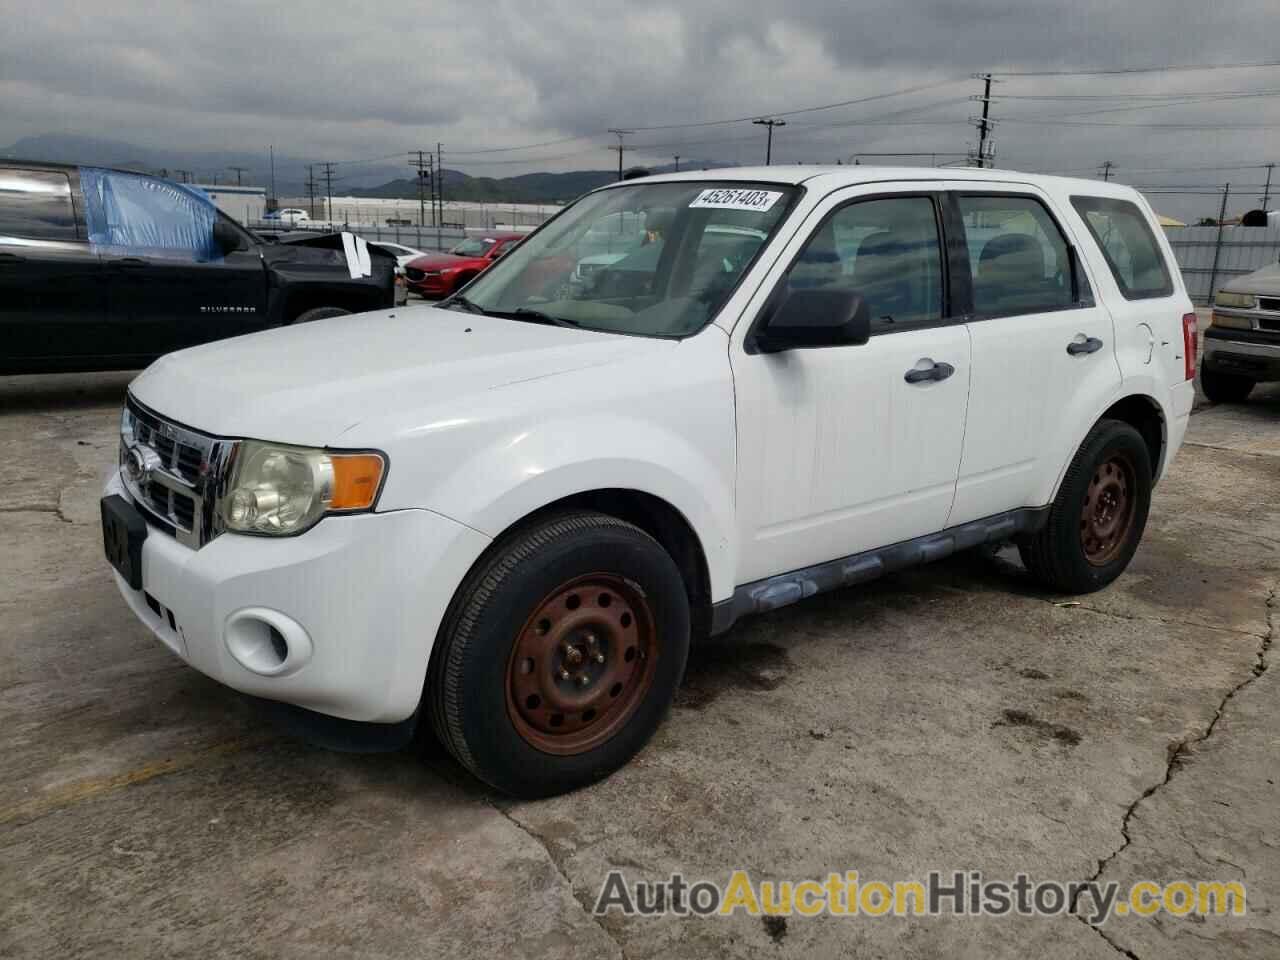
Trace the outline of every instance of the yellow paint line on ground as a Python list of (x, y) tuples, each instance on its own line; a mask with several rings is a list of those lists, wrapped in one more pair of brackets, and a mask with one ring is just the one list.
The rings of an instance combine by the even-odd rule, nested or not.
[(195, 767), (204, 762), (255, 747), (274, 739), (266, 736), (252, 736), (223, 741), (202, 749), (179, 754), (110, 776), (77, 781), (43, 792), (39, 796), (0, 808), (0, 826), (14, 821), (34, 819), (58, 809), (88, 800), (130, 786), (141, 784), (158, 777)]

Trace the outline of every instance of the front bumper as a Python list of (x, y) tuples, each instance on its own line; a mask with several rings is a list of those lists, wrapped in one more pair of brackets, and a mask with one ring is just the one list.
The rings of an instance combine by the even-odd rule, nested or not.
[[(418, 708), (434, 638), (453, 594), (469, 567), (490, 542), (483, 534), (427, 510), (404, 510), (378, 514), (328, 517), (300, 537), (276, 538), (223, 534), (200, 549), (193, 550), (151, 526), (142, 548), (142, 590), (135, 591), (113, 570), (118, 588), (135, 615), (173, 652), (201, 672), (237, 691), (349, 720), (392, 724), (406, 719)], [(271, 643), (265, 643), (261, 657), (245, 656), (245, 623), (276, 625), (289, 653), (274, 663)], [(133, 501), (115, 472), (103, 492)]]
[(1280, 381), (1280, 335), (1231, 329), (1209, 327), (1204, 336), (1204, 363), (1214, 372), (1246, 376), (1258, 381)]
[(452, 279), (437, 275), (429, 275), (419, 280), (407, 279), (406, 284), (409, 290), (424, 298), (431, 299), (439, 299), (448, 295), (452, 288)]

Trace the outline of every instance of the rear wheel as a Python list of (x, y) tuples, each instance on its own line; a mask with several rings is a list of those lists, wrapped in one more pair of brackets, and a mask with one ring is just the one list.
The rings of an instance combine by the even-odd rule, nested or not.
[(1033, 577), (1050, 589), (1069, 594), (1093, 592), (1111, 583), (1128, 565), (1139, 544), (1149, 512), (1152, 484), (1152, 468), (1148, 449), (1141, 435), (1130, 424), (1114, 420), (1102, 420), (1093, 428), (1070, 465), (1042, 530), (1018, 542), (1020, 556)]
[(690, 635), (688, 602), (680, 572), (664, 549), (643, 531), (616, 518), (592, 512), (557, 515), (502, 540), (462, 584), (441, 630), (428, 684), (434, 731), (450, 752), (479, 778), (505, 792), (527, 798), (562, 793), (601, 779), (631, 758), (648, 741), (666, 713), (685, 669)]
[(1240, 403), (1246, 400), (1255, 385), (1255, 381), (1247, 377), (1213, 371), (1206, 365), (1202, 364), (1200, 371), (1200, 382), (1202, 390), (1210, 401), (1217, 403)]

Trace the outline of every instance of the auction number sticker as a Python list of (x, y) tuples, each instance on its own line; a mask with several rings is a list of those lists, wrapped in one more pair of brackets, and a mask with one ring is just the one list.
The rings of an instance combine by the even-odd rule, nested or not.
[(731, 188), (715, 188), (704, 190), (689, 204), (689, 208), (704, 208), (727, 209), (763, 212), (769, 210), (783, 194), (777, 191)]

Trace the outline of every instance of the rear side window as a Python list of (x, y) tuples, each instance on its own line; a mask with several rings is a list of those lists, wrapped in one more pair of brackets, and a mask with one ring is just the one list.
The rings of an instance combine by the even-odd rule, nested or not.
[(1165, 297), (1173, 294), (1173, 285), (1163, 257), (1145, 216), (1135, 203), (1117, 199), (1093, 197), (1072, 197), (1072, 203), (1100, 248), (1123, 296), (1130, 300)]
[(1077, 306), (1073, 293), (1072, 265), (1067, 242), (1054, 219), (1036, 198), (1008, 195), (958, 195), (957, 200), (963, 222), (973, 285), (973, 303), (975, 314), (991, 317), (1047, 312)]
[(30, 171), (0, 167), (0, 237), (46, 240), (77, 240), (78, 236), (70, 183), (66, 174), (54, 171)]
[(814, 233), (790, 271), (789, 285), (794, 288), (845, 289), (860, 294), (870, 309), (873, 333), (887, 333), (942, 319), (942, 270), (938, 229), (933, 201), (927, 197), (903, 197), (858, 201), (836, 210)]

